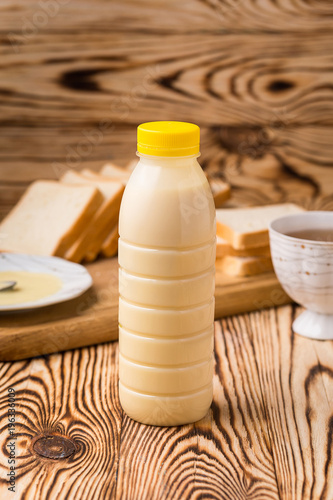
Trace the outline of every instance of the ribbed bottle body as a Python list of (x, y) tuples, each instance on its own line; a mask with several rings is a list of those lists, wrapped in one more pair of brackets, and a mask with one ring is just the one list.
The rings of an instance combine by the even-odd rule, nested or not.
[(180, 425), (198, 420), (206, 414), (212, 401), (215, 255), (215, 211), (212, 196), (206, 179), (195, 158), (185, 158), (156, 160), (142, 157), (126, 188), (120, 213), (119, 236), (119, 390), (122, 407), (131, 418), (143, 423), (157, 425)]

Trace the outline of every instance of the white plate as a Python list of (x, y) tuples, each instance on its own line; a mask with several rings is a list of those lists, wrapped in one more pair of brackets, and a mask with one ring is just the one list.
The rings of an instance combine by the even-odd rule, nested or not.
[(55, 293), (46, 297), (33, 301), (14, 304), (16, 305), (0, 305), (0, 311), (12, 311), (32, 309), (49, 305), (69, 300), (80, 295), (88, 289), (92, 284), (92, 278), (86, 269), (82, 266), (57, 257), (35, 256), (22, 254), (0, 253), (0, 272), (7, 271), (23, 271), (39, 273), (47, 273), (58, 277), (62, 282), (62, 288)]

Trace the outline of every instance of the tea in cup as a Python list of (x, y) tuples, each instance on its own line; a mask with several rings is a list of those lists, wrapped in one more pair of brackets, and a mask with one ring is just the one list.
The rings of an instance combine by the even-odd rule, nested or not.
[(314, 211), (281, 217), (272, 221), (269, 227), (271, 254), (275, 272), (283, 288), (292, 299), (307, 309), (294, 321), (292, 326), (294, 332), (307, 337), (320, 340), (333, 339), (333, 212)]

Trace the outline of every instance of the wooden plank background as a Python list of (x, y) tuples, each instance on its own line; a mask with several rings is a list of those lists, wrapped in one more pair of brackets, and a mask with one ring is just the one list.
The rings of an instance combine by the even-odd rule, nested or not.
[(233, 185), (234, 202), (238, 204), (261, 204), (289, 199), (310, 207), (332, 208), (333, 175), (331, 170), (333, 163), (332, 129), (333, 125), (332, 75), (333, 59), (331, 37), (333, 6), (331, 1), (293, 0), (237, 0), (135, 1), (49, 0), (49, 4), (30, 0), (2, 0), (0, 7), (1, 39), (0, 88), (0, 193), (2, 215), (16, 201), (30, 181), (36, 178), (57, 178), (67, 168), (99, 167), (108, 159), (124, 164), (135, 157), (135, 128), (140, 122), (159, 119), (177, 119), (196, 122), (202, 127), (202, 164), (208, 171), (229, 181)]
[[(124, 165), (135, 156), (135, 127), (146, 120), (172, 119), (193, 121), (202, 127), (202, 164), (211, 174), (231, 182), (233, 195), (230, 205), (251, 205), (290, 200), (311, 208), (333, 209), (333, 99), (333, 56), (332, 47), (333, 3), (329, 0), (48, 0), (0, 0), (0, 217), (7, 213), (31, 181), (37, 178), (57, 178), (65, 169), (98, 168), (109, 159)], [(299, 309), (289, 306), (225, 319), (215, 325), (214, 403), (207, 417), (195, 425), (164, 429), (138, 425), (123, 415), (118, 398), (117, 342), (24, 361), (0, 364), (0, 498), (39, 499), (246, 499), (333, 499), (333, 342), (314, 342), (291, 334), (291, 323)], [(11, 386), (16, 390), (17, 490), (14, 495), (7, 491), (8, 390)]]

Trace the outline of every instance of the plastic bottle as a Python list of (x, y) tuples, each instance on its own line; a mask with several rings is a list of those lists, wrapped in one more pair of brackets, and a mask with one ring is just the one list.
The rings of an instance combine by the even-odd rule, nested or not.
[(119, 223), (119, 362), (120, 378), (119, 387), (120, 401), (124, 410), (131, 418), (142, 423), (163, 426), (179, 425), (197, 421), (206, 415), (212, 400), (214, 305), (214, 293), (216, 237), (215, 206), (208, 182), (198, 162), (200, 130), (194, 123), (172, 122), (147, 122), (138, 127), (138, 155), (140, 159), (126, 187), (121, 204)]

